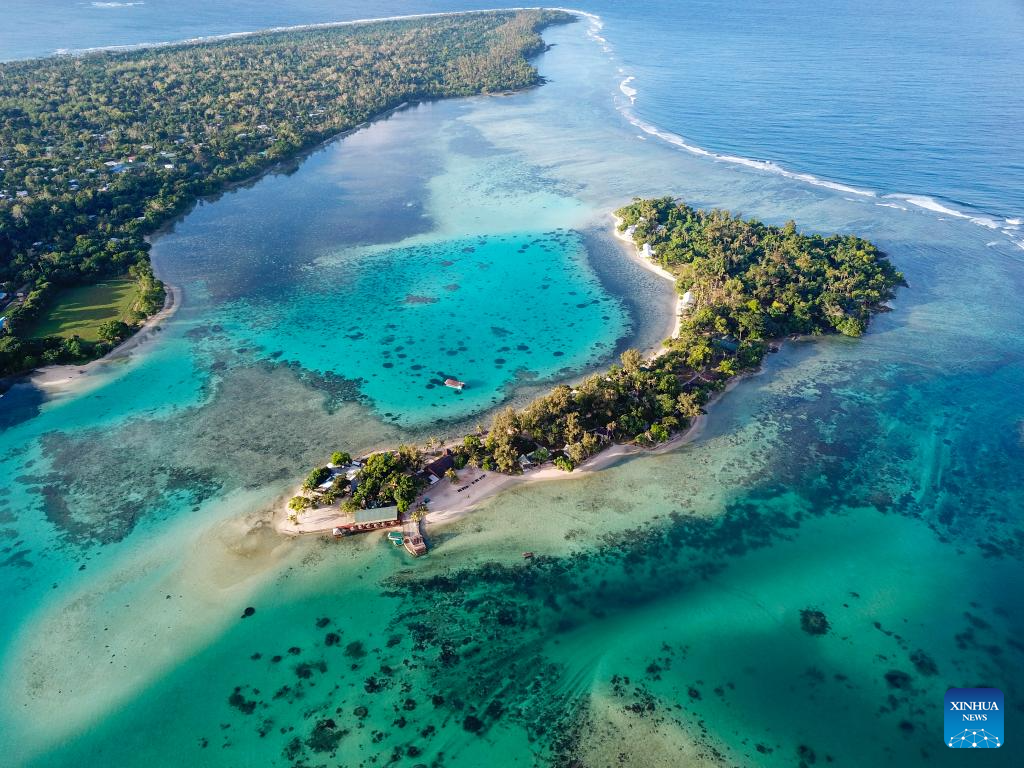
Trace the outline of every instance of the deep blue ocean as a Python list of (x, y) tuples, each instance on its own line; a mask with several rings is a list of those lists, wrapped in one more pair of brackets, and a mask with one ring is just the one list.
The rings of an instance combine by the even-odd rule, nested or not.
[[(1024, 53), (1024, 4), (1013, 0), (880, 0), (867, 7), (851, 0), (777, 1), (655, 0), (643, 3), (589, 2), (577, 7), (602, 16), (605, 37), (636, 92), (636, 117), (679, 136), (689, 145), (842, 184), (879, 195), (910, 196), (910, 204), (973, 217), (982, 224), (1024, 241), (1018, 226), (1024, 217)], [(348, 0), (219, 0), (141, 0), (117, 2), (78, 0), (5, 0), (0, 27), (0, 59), (25, 58), (90, 47), (164, 41), (280, 26), (401, 14), (495, 7), (515, 3), (426, 0), (355, 2)]]
[[(259, 179), (201, 203), (153, 241), (156, 274), (180, 292), (178, 309), (132, 354), (102, 362), (76, 380), (19, 382), (0, 399), (0, 763), (4, 766), (429, 766), (759, 766), (963, 766), (942, 732), (946, 688), (998, 686), (1006, 696), (1005, 745), (986, 765), (1017, 766), (1024, 718), (1024, 262), (1023, 17), (1019, 2), (702, 2), (588, 3), (589, 17), (544, 31), (551, 48), (535, 61), (547, 84), (517, 94), (441, 101), (404, 108)], [(661, 454), (631, 456), (602, 471), (510, 486), (460, 518), (435, 509), (425, 526), (431, 553), (414, 561), (374, 533), (355, 540), (291, 536), (284, 510), (297, 480), (336, 449), (354, 452), (464, 433), (502, 407), (609, 365), (626, 344), (649, 350), (668, 334), (677, 295), (613, 237), (610, 212), (634, 196), (668, 195), (818, 232), (855, 232), (879, 244), (909, 282), (861, 338), (793, 339), (716, 403), (691, 442)], [(304, 23), (472, 8), (476, 3), (222, 0), (6, 0), (0, 11), (0, 58), (167, 41)], [(470, 382), (461, 396), (437, 384), (448, 374)]]

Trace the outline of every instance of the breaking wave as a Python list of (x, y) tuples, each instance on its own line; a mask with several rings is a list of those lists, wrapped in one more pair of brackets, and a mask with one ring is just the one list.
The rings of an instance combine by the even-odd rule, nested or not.
[(631, 104), (635, 104), (635, 98), (637, 94), (637, 90), (628, 84), (636, 79), (632, 76), (629, 76), (621, 82), (619, 86), (620, 91), (629, 99)]
[[(815, 186), (875, 200), (878, 206), (907, 211), (912, 207), (933, 212), (941, 216), (966, 220), (976, 225), (1000, 232), (1019, 248), (1024, 249), (1024, 218), (1012, 216), (1006, 218), (974, 210), (964, 204), (942, 201), (930, 196), (918, 194), (888, 194), (822, 178), (810, 173), (790, 170), (775, 162), (716, 152), (689, 142), (681, 135), (662, 128), (640, 117), (634, 109), (639, 95), (635, 77), (620, 66), (616, 69), (623, 78), (619, 83), (619, 90), (629, 103), (620, 102), (616, 108), (628, 122), (645, 134), (696, 155), (731, 164), (750, 168)], [(602, 49), (611, 54), (606, 39), (598, 34), (604, 26), (599, 17), (577, 11), (570, 11), (586, 17), (592, 23), (588, 35), (602, 44)]]

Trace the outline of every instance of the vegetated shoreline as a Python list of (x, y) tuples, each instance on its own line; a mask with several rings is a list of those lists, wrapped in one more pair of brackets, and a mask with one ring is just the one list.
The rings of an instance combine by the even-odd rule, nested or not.
[[(71, 392), (86, 377), (113, 360), (127, 357), (138, 348), (156, 337), (157, 326), (173, 316), (182, 304), (184, 293), (181, 287), (158, 278), (165, 291), (164, 305), (159, 311), (150, 316), (126, 339), (103, 356), (80, 364), (56, 364), (9, 376), (0, 382), (12, 383), (26, 381), (52, 394)], [(230, 182), (213, 194), (198, 198), (190, 208), (163, 224), (147, 238), (151, 243), (157, 238), (170, 234), (176, 224), (184, 220), (202, 201), (214, 201), (224, 194), (253, 184), (266, 177), (282, 171), (291, 164), (302, 161), (322, 148), (356, 133), (409, 107), (428, 102), (420, 101), (407, 101), (387, 109), (359, 124), (327, 138), (321, 142), (263, 169), (244, 179)]]
[[(155, 339), (162, 323), (170, 318), (180, 306), (183, 298), (183, 291), (177, 286), (167, 283), (163, 283), (165, 291), (164, 305), (158, 312), (148, 317), (133, 334), (103, 356), (79, 365), (71, 364), (61, 364), (42, 367), (26, 374), (22, 374), (20, 378), (50, 394), (67, 393), (76, 389), (84, 382), (85, 378), (112, 361), (128, 357), (138, 348)], [(19, 377), (11, 377), (16, 382)]]
[[(521, 475), (510, 475), (494, 471), (490, 472), (468, 469), (463, 471), (463, 484), (473, 483), (464, 496), (454, 498), (454, 487), (443, 480), (437, 485), (446, 484), (438, 490), (428, 489), (431, 509), (422, 519), (427, 523), (438, 525), (454, 522), (474, 511), (487, 500), (511, 488), (536, 483), (570, 479), (603, 471), (632, 456), (664, 454), (696, 440), (704, 430), (712, 408), (726, 394), (748, 377), (760, 374), (763, 369), (759, 368), (735, 377), (704, 406), (704, 412), (695, 418), (687, 429), (673, 436), (666, 442), (650, 447), (627, 443), (616, 443), (588, 458), (569, 473), (548, 465)], [(317, 535), (328, 533), (348, 520), (348, 516), (338, 512), (295, 525), (289, 519), (288, 500), (300, 493), (303, 487), (300, 483), (275, 504), (272, 522), (277, 532), (290, 536)], [(644, 258), (630, 238), (619, 229), (623, 221), (612, 212), (612, 234), (629, 257), (645, 269), (675, 285), (676, 279), (669, 271)], [(676, 302), (675, 320), (670, 339), (676, 338), (680, 332), (682, 317)], [(649, 352), (646, 358), (652, 362), (667, 352), (669, 348), (664, 345)], [(442, 449), (455, 448), (459, 440), (444, 442)]]
[[(405, 21), (430, 23), (434, 19), (452, 18), (469, 20), (529, 12), (538, 13), (538, 19), (529, 31), (523, 33), (520, 37), (516, 61), (522, 62), (529, 71), (529, 77), (519, 76), (523, 73), (502, 72), (498, 83), (488, 83), (487, 76), (489, 71), (481, 72), (475, 80), (459, 92), (459, 82), (442, 81), (435, 89), (437, 93), (422, 92), (417, 94), (415, 88), (397, 103), (381, 104), (378, 111), (368, 114), (358, 123), (332, 133), (321, 131), (318, 137), (316, 127), (304, 124), (297, 127), (296, 145), (290, 154), (278, 152), (274, 162), (255, 168), (250, 175), (232, 179), (225, 179), (218, 185), (208, 185), (214, 188), (198, 195), (174, 188), (171, 195), (184, 195), (176, 212), (166, 209), (171, 215), (142, 235), (142, 242), (151, 243), (151, 237), (165, 232), (204, 199), (214, 199), (225, 192), (251, 183), (266, 175), (291, 165), (331, 142), (351, 134), (412, 104), (427, 103), (449, 98), (486, 95), (493, 96), (508, 95), (542, 85), (545, 80), (530, 62), (535, 56), (547, 49), (542, 36), (543, 31), (547, 26), (575, 21), (589, 13), (544, 9), (539, 8), (478, 10), (404, 15), (326, 23), (300, 25), (205, 37), (176, 42), (104, 47), (80, 52), (83, 60), (90, 57), (128, 55), (135, 53), (146, 53), (148, 49), (164, 49), (170, 51), (183, 51), (221, 43), (229, 44), (247, 39), (328, 30), (336, 28), (357, 28)], [(17, 323), (13, 314), (9, 319), (8, 334), (14, 341), (3, 349), (5, 375), (0, 378), (0, 388), (34, 377), (38, 381), (49, 382), (55, 377), (67, 378), (60, 369), (67, 368), (83, 368), (90, 363), (109, 358), (112, 351), (123, 355), (125, 348), (122, 343), (152, 327), (149, 321), (154, 315), (167, 316), (162, 314), (167, 309), (166, 292), (173, 287), (154, 276), (147, 244), (145, 256), (137, 264), (152, 285), (163, 292), (164, 296), (150, 296), (149, 304), (140, 306), (133, 321), (126, 327), (121, 323), (123, 329), (121, 339), (111, 338), (117, 347), (105, 343), (95, 350), (90, 344), (82, 352), (80, 338), (71, 339), (80, 346), (66, 343), (54, 346), (58, 337), (47, 337), (41, 341), (34, 337), (22, 335), (22, 325), (36, 321), (36, 315), (49, 311), (46, 305), (52, 301), (53, 288), (41, 278), (24, 289), (28, 298), (19, 297), (20, 302), (17, 306)], [(251, 155), (235, 158), (234, 162), (210, 169), (211, 178), (222, 171), (229, 176), (238, 166), (248, 163), (258, 165)], [(68, 57), (51, 56), (23, 61), (11, 61), (12, 66), (37, 63), (44, 66), (47, 61)], [(179, 185), (190, 183), (186, 175), (172, 178), (173, 185)], [(122, 164), (135, 162), (135, 155), (128, 156), (126, 151), (107, 153), (124, 155), (128, 158)], [(107, 243), (128, 242), (125, 238), (111, 238)], [(59, 371), (33, 376), (55, 366)], [(320, 65), (315, 59), (304, 63), (314, 67)], [(163, 307), (156, 309), (155, 302), (163, 299)], [(77, 196), (79, 187), (73, 185), (70, 190)], [(52, 362), (51, 366), (39, 366), (37, 362)], [(267, 128), (271, 132), (267, 142), (273, 141), (275, 137), (271, 129)], [(250, 135), (244, 132), (238, 134), (239, 140)], [(166, 164), (165, 169), (175, 170), (174, 164)], [(143, 150), (153, 150), (153, 146), (142, 146)], [(141, 162), (140, 167), (148, 167), (148, 162)], [(514, 18), (504, 23), (510, 24), (518, 20)], [(312, 136), (304, 137), (303, 133), (313, 132)], [(141, 202), (149, 204), (149, 198), (144, 198)], [(306, 138), (320, 139), (309, 143)], [(277, 142), (293, 140), (287, 137)], [(116, 161), (106, 161), (108, 167)], [(105, 193), (108, 187), (104, 186), (100, 191)], [(285, 134), (293, 127), (286, 126)], [(266, 144), (275, 150), (277, 145)], [(323, 110), (309, 114), (323, 114)], [(45, 360), (44, 354), (49, 355), (49, 360)], [(206, 145), (201, 142), (196, 148)], [(68, 183), (78, 184), (77, 180)]]
[(324, 30), (395, 21), (406, 21), (508, 12), (531, 11), (557, 11), (592, 19), (600, 18), (594, 14), (577, 9), (554, 6), (520, 6), (440, 12), (429, 12), (326, 22), (314, 22), (306, 24), (278, 26), (254, 30), (234, 32), (176, 40), (90, 47), (78, 49), (56, 49), (51, 56), (83, 56), (104, 53), (129, 52), (180, 46), (190, 46), (237, 40), (269, 34)]
[[(633, 260), (645, 269), (670, 282), (674, 288), (677, 279), (667, 270), (642, 256), (630, 237), (620, 230), (623, 220), (613, 213), (611, 215), (614, 222), (612, 231), (615, 238), (625, 244)], [(678, 297), (675, 301), (675, 320), (671, 332), (667, 338), (672, 339), (677, 338), (680, 334), (682, 322), (682, 315)], [(664, 354), (668, 350), (667, 346), (663, 345), (650, 352), (649, 356), (654, 359)]]
[[(127, 356), (153, 338), (158, 325), (171, 318), (182, 304), (183, 289), (157, 277), (165, 292), (164, 304), (161, 309), (146, 318), (128, 337), (104, 355), (78, 364), (54, 364), (0, 377), (0, 392), (19, 381), (25, 381), (52, 394), (70, 392), (87, 377), (107, 363)], [(428, 13), (292, 26), (190, 39), (173, 42), (91, 48), (57, 55), (87, 55), (179, 46), (194, 46), (261, 35), (374, 24), (383, 22), (472, 15), (525, 10), (559, 10), (578, 16), (590, 17), (587, 12), (538, 6), (531, 7)], [(162, 224), (146, 238), (151, 244), (154, 239), (167, 234), (203, 201), (214, 201), (225, 193), (249, 186), (296, 163), (300, 163), (314, 153), (411, 107), (444, 100), (448, 97), (439, 97), (435, 99), (410, 99), (384, 109), (358, 124), (330, 136), (242, 179), (228, 182), (214, 193), (196, 198), (187, 209)], [(518, 89), (480, 93), (460, 98), (498, 97), (525, 92), (544, 84), (544, 78), (538, 74), (538, 83)]]
[[(735, 217), (725, 210), (696, 210), (670, 197), (636, 200), (615, 212), (614, 236), (633, 245), (632, 255), (646, 268), (673, 283), (680, 294), (673, 336), (665, 340), (665, 349), (646, 356), (635, 350), (624, 351), (618, 364), (571, 387), (560, 385), (519, 411), (508, 408), (495, 415), (491, 427), (445, 443), (433, 438), (423, 448), (408, 445), (372, 453), (356, 463), (345, 452), (334, 452), (331, 464), (313, 469), (294, 497), (273, 518), (281, 533), (359, 532), (422, 518), (436, 523), (455, 519), (511, 484), (564, 477), (572, 471), (597, 472), (629, 454), (667, 451), (697, 437), (710, 406), (746, 376), (762, 372), (765, 353), (778, 352), (781, 338), (835, 334), (859, 337), (906, 280), (872, 243), (852, 235), (803, 234), (791, 220), (779, 228)], [(463, 383), (449, 380), (446, 384), (460, 389)]]
[[(631, 457), (638, 456), (655, 456), (665, 454), (697, 440), (705, 429), (713, 409), (723, 397), (746, 379), (764, 373), (762, 368), (735, 377), (704, 406), (704, 413), (697, 416), (686, 430), (675, 435), (667, 441), (652, 447), (645, 447), (634, 444), (618, 443), (592, 456), (578, 466), (570, 474), (549, 465), (522, 475), (509, 475), (498, 472), (485, 472), (468, 468), (462, 472), (463, 485), (477, 480), (478, 485), (469, 487), (470, 493), (446, 503), (447, 498), (456, 488), (449, 484), (441, 488), (443, 506), (437, 504), (438, 491), (429, 491), (431, 509), (421, 519), (428, 524), (440, 525), (452, 523), (477, 510), (484, 502), (508, 490), (530, 484), (554, 481), (566, 481), (604, 471)], [(349, 521), (347, 516), (336, 513), (294, 526), (289, 519), (288, 500), (303, 490), (300, 483), (275, 503), (271, 521), (276, 531), (290, 537), (329, 534), (337, 526)], [(446, 442), (444, 448), (454, 447), (455, 442)]]

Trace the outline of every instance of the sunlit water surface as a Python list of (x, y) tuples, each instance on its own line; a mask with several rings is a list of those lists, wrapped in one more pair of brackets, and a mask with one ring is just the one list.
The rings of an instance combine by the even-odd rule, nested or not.
[[(972, 222), (693, 155), (627, 122), (618, 61), (580, 23), (547, 34), (556, 46), (538, 62), (549, 84), (515, 97), (448, 102), (411, 109), (311, 155), (294, 173), (274, 175), (201, 206), (157, 241), (153, 257), (162, 277), (184, 288), (184, 303), (152, 343), (49, 402), (24, 387), (5, 396), (0, 509), (4, 526), (0, 742), (13, 764), (50, 765), (530, 765), (575, 757), (587, 765), (952, 765), (940, 731), (945, 688), (992, 684), (1006, 693), (1008, 733), (1020, 719), (1024, 424), (1023, 253), (1010, 239)], [(721, 401), (698, 442), (663, 456), (636, 458), (597, 475), (517, 488), (456, 523), (431, 531), (432, 554), (414, 562), (373, 536), (356, 541), (283, 540), (264, 522), (298, 474), (336, 447), (360, 449), (455, 431), (494, 407), (603, 364), (627, 342), (650, 347), (664, 334), (665, 285), (630, 262), (608, 234), (608, 211), (634, 195), (666, 194), (820, 230), (854, 231), (881, 244), (911, 283), (865, 338), (793, 342)], [(801, 610), (823, 611), (830, 630), (814, 636), (801, 628)], [(471, 383), (461, 396), (436, 385), (445, 374)], [(994, 759), (1012, 765), (1009, 745)]]

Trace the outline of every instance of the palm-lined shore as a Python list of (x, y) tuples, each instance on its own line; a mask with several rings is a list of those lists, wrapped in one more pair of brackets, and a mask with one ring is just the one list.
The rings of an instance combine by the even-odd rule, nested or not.
[[(373, 494), (355, 488), (368, 473), (361, 461), (345, 474), (317, 469), (276, 523), (279, 530), (294, 533), (351, 530), (352, 516), (361, 509), (395, 508), (394, 520), (423, 517), (437, 522), (456, 518), (514, 482), (532, 482), (565, 477), (567, 471), (598, 472), (630, 452), (673, 447), (693, 437), (706, 405), (746, 374), (757, 371), (765, 353), (786, 335), (839, 333), (859, 337), (873, 314), (882, 310), (904, 278), (872, 244), (852, 236), (802, 235), (791, 221), (783, 227), (768, 227), (755, 220), (744, 221), (723, 211), (698, 211), (668, 198), (636, 201), (615, 213), (615, 234), (646, 268), (675, 283), (682, 297), (675, 309), (675, 329), (662, 348), (645, 357), (635, 350), (623, 352), (620, 364), (573, 387), (561, 386), (518, 412), (508, 408), (496, 415), (491, 428), (445, 444), (435, 441), (426, 451), (408, 446), (378, 453), (373, 472)], [(430, 466), (443, 459), (447, 470), (431, 474)]]

